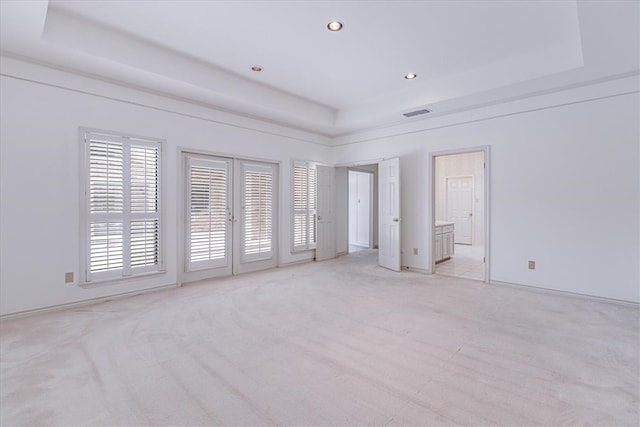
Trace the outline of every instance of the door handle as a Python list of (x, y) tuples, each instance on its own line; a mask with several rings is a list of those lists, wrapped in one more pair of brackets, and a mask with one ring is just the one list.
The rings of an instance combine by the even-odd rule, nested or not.
[(474, 216), (473, 215), (470, 211), (469, 216), (470, 217)]
[(237, 222), (237, 219), (235, 219), (235, 216), (233, 216), (230, 208), (226, 208), (228, 209), (228, 222), (231, 223)]
[(322, 218), (319, 214), (317, 217), (317, 220), (321, 220)]
[(393, 222), (399, 222), (399, 218), (393, 218)]

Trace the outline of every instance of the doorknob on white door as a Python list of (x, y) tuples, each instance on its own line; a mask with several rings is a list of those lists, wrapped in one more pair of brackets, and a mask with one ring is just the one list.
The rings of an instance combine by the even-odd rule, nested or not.
[(394, 217), (393, 222), (399, 222), (399, 218), (395, 218)]
[(317, 217), (317, 220), (321, 220), (322, 218), (319, 214)]

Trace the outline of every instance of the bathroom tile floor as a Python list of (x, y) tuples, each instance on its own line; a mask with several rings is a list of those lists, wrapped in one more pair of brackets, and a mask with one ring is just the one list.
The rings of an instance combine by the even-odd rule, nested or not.
[(479, 280), (484, 280), (484, 246), (480, 245), (471, 245), (455, 244), (455, 254), (449, 260), (441, 262), (436, 265), (435, 273), (450, 276)]

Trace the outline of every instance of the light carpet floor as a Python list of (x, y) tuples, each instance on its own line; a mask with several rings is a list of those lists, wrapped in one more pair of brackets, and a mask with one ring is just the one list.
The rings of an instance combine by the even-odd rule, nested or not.
[(333, 260), (244, 275), (68, 310), (0, 321), (1, 426), (44, 425), (73, 426), (108, 425), (547, 425), (639, 426), (639, 307), (571, 296), (489, 285), (474, 281), (406, 272), (394, 273), (375, 266), (375, 251), (362, 251)]

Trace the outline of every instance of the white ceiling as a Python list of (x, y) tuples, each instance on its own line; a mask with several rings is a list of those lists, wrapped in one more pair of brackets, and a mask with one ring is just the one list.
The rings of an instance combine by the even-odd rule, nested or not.
[[(0, 1), (0, 47), (4, 55), (20, 57), (156, 92), (330, 136), (412, 120), (420, 120), (491, 103), (635, 73), (640, 69), (640, 9), (637, 1), (350, 1), (4, 1)], [(434, 111), (430, 115), (408, 119), (401, 114), (425, 106)], [(344, 22), (344, 30), (331, 34), (325, 27), (332, 18)], [(260, 74), (249, 70), (254, 63), (265, 67)], [(412, 71), (419, 78), (406, 81), (403, 76)]]

